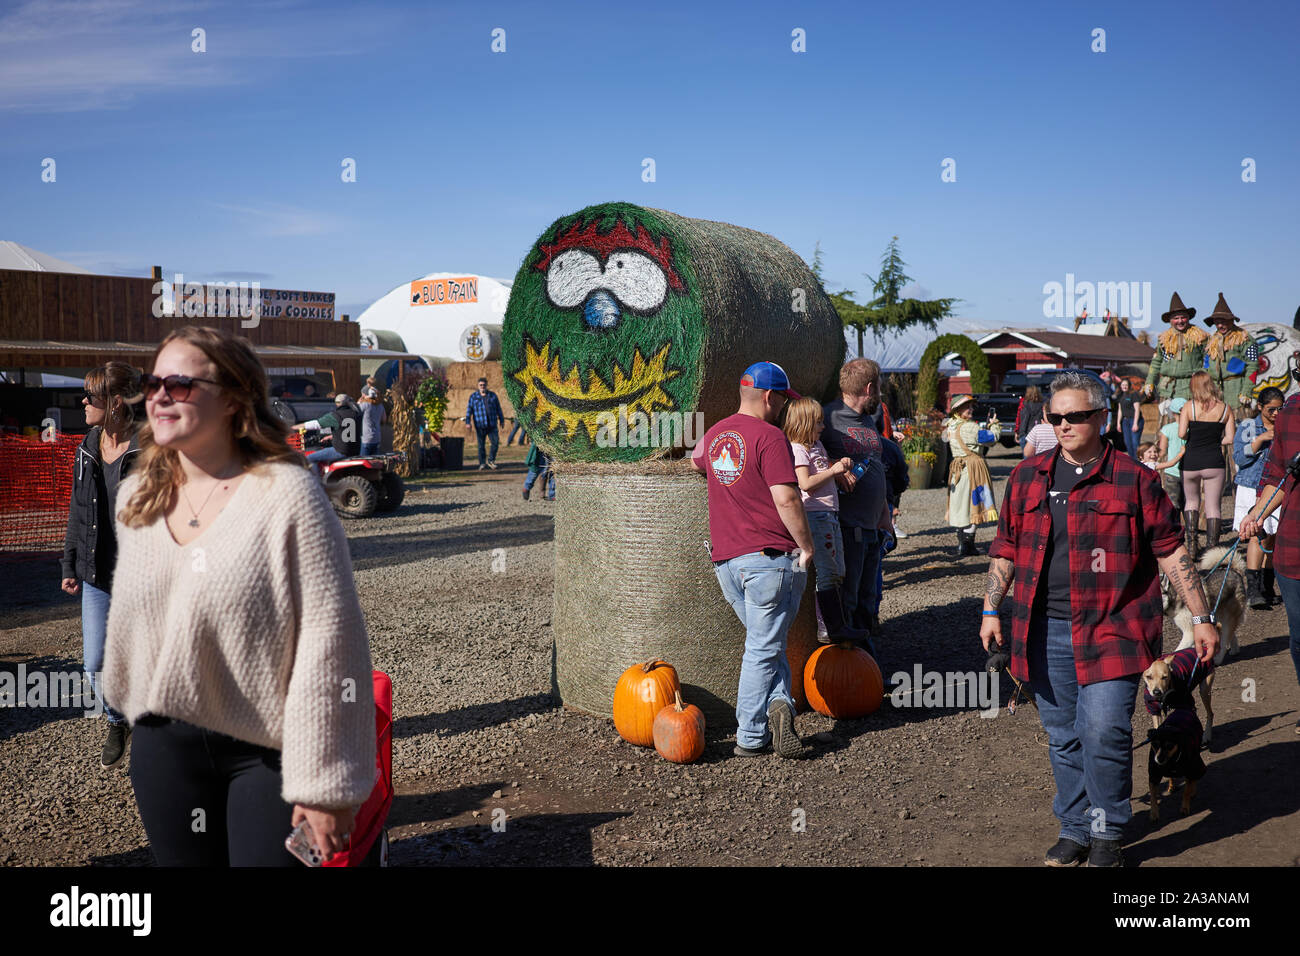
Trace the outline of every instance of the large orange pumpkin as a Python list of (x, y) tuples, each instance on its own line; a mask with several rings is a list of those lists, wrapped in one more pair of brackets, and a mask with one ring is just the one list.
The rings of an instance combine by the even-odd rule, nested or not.
[(819, 713), (834, 718), (852, 718), (864, 716), (877, 710), (883, 702), (883, 677), (874, 659), (864, 650), (849, 643), (823, 645), (808, 658), (804, 670), (804, 688), (809, 705)]
[(680, 690), (678, 675), (671, 665), (661, 660), (653, 660), (627, 668), (619, 678), (614, 692), (613, 713), (616, 731), (626, 740), (636, 745), (649, 747), (653, 745), (653, 727), (655, 718), (663, 708), (673, 702), (676, 692)]
[(678, 763), (692, 763), (703, 754), (705, 747), (705, 719), (701, 710), (693, 705), (684, 705), (679, 689), (675, 694), (675, 704), (664, 707), (657, 715), (653, 723), (653, 740), (656, 751), (667, 760)]

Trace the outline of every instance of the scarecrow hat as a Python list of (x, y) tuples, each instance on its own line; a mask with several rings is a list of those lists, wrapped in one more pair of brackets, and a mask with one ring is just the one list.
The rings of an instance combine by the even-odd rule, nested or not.
[(1195, 308), (1186, 308), (1176, 290), (1172, 295), (1169, 310), (1162, 315), (1162, 321), (1169, 323), (1172, 315), (1179, 313), (1186, 313), (1189, 319), (1194, 319), (1196, 312)]
[(967, 404), (973, 403), (976, 400), (972, 394), (964, 394), (955, 396), (950, 403), (949, 413), (954, 415), (963, 407)]
[(1218, 296), (1218, 301), (1214, 310), (1205, 320), (1206, 324), (1213, 326), (1216, 320), (1225, 318), (1234, 324), (1240, 320), (1231, 311), (1224, 298), (1223, 294), (1220, 292)]

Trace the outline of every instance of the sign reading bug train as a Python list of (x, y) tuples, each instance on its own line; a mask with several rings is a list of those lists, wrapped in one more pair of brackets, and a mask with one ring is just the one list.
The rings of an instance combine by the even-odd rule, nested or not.
[(162, 314), (187, 317), (289, 318), (335, 320), (335, 293), (264, 289), (256, 282), (200, 283), (176, 281), (170, 285), (172, 297), (170, 310), (164, 304)]

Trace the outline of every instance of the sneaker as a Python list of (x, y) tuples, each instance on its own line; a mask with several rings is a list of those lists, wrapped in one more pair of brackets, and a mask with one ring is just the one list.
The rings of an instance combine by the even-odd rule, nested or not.
[(738, 744), (733, 747), (733, 754), (738, 757), (757, 757), (771, 752), (772, 748), (770, 742), (758, 748), (748, 748)]
[(122, 723), (120, 724), (110, 724), (107, 738), (103, 746), (101, 757), (101, 767), (110, 768), (119, 764), (125, 755), (127, 746), (131, 731), (129, 725)]
[(482, 464), (479, 464), (477, 470), (485, 470), (486, 466)]
[(1088, 867), (1104, 867), (1117, 868), (1124, 866), (1120, 846), (1120, 841), (1116, 840), (1092, 839), (1088, 854)]
[(1047, 851), (1044, 860), (1045, 865), (1056, 867), (1071, 867), (1080, 865), (1089, 855), (1089, 847), (1080, 844), (1062, 836), (1054, 846)]
[(810, 749), (804, 745), (795, 731), (793, 710), (790, 704), (783, 700), (776, 700), (769, 706), (768, 715), (770, 728), (773, 736), (771, 744), (778, 755), (787, 759), (798, 759), (808, 755)]
[(896, 521), (894, 527), (894, 536), (900, 540), (905, 539), (909, 536)]
[(494, 470), (498, 467), (494, 461), (489, 461), (487, 467)]
[(523, 499), (524, 501), (528, 501), (530, 498), (530, 489), (524, 489), (522, 493)]

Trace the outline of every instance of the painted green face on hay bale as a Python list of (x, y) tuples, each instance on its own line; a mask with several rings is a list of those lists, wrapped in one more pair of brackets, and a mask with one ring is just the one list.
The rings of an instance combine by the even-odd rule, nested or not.
[(514, 282), (503, 328), (502, 360), (507, 392), (531, 437), (544, 449), (561, 460), (627, 461), (648, 457), (654, 448), (617, 446), (608, 428), (618, 415), (635, 422), (637, 413), (692, 413), (698, 393), (705, 324), (688, 249), (653, 212), (631, 204), (613, 203), (590, 207), (553, 223), (529, 252)]

